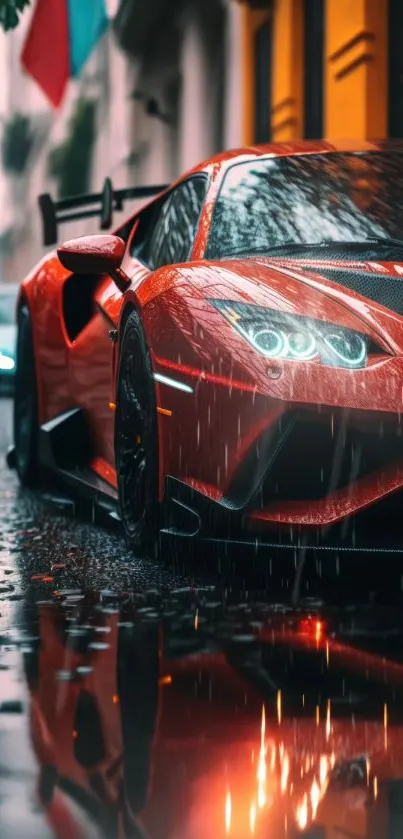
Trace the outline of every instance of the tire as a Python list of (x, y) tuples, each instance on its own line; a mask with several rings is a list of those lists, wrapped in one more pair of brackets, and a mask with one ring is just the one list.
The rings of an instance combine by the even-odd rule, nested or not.
[(117, 385), (115, 424), (115, 448), (120, 514), (127, 543), (136, 554), (158, 555), (159, 504), (158, 499), (158, 433), (155, 394), (150, 358), (140, 318), (134, 310), (126, 321), (122, 338)]
[(14, 399), (14, 440), (16, 469), (21, 483), (26, 486), (34, 486), (38, 479), (38, 456), (37, 452), (38, 440), (38, 415), (37, 382), (31, 320), (27, 305), (23, 305), (18, 312), (17, 327), (17, 342), (15, 388)]

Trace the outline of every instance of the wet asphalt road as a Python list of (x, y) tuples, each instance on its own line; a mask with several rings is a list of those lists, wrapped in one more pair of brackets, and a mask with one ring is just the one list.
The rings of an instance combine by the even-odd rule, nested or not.
[(191, 584), (194, 579), (177, 573), (175, 568), (166, 568), (163, 564), (149, 560), (136, 559), (126, 547), (123, 538), (117, 533), (73, 516), (67, 504), (67, 514), (59, 514), (46, 495), (21, 489), (15, 473), (9, 470), (5, 462), (5, 454), (12, 437), (12, 402), (4, 399), (0, 403), (0, 630), (7, 628), (10, 607), (29, 592), (36, 598), (40, 593), (45, 596), (56, 588), (76, 588), (95, 592), (104, 589), (144, 591), (151, 589), (170, 589)]
[[(129, 592), (147, 597), (149, 593), (157, 591), (165, 596), (183, 588), (206, 586), (216, 587), (235, 598), (246, 599), (250, 596), (276, 599), (279, 591), (275, 590), (270, 559), (245, 555), (212, 557), (206, 549), (196, 560), (184, 554), (183, 549), (165, 551), (163, 561), (135, 557), (127, 547), (118, 527), (99, 521), (93, 523), (91, 509), (80, 510), (79, 516), (67, 488), (63, 495), (55, 494), (48, 488), (33, 491), (21, 488), (15, 472), (7, 467), (5, 460), (7, 448), (12, 439), (12, 400), (0, 399), (0, 632), (8, 629), (18, 602), (28, 603), (52, 596), (55, 590), (75, 590), (96, 596), (104, 590), (111, 590), (119, 595)], [(291, 589), (295, 570), (293, 565), (289, 577), (280, 580), (280, 596), (287, 595)], [(312, 587), (305, 594), (314, 593)]]
[[(28, 602), (51, 596), (53, 591), (75, 589), (96, 595), (105, 590), (112, 590), (117, 594), (128, 592), (145, 595), (157, 590), (166, 596), (184, 587), (216, 586), (227, 596), (229, 592), (233, 600), (262, 599), (268, 601), (289, 602), (298, 582), (296, 602), (308, 598), (336, 598), (344, 604), (347, 596), (354, 602), (359, 598), (372, 602), (375, 593), (383, 587), (399, 597), (403, 589), (403, 554), (373, 562), (369, 568), (364, 557), (356, 556), (352, 558), (346, 553), (337, 558), (324, 554), (323, 561), (301, 558), (304, 552), (288, 556), (255, 555), (240, 548), (214, 557), (206, 548), (194, 561), (181, 550), (165, 552), (165, 561), (137, 558), (127, 548), (118, 528), (107, 527), (101, 522), (92, 523), (91, 509), (78, 516), (67, 490), (63, 497), (52, 495), (50, 490), (32, 492), (20, 487), (15, 472), (8, 468), (5, 461), (6, 450), (12, 439), (12, 401), (0, 398), (0, 632), (7, 629), (18, 602)], [(388, 574), (379, 572), (385, 561), (388, 565)]]

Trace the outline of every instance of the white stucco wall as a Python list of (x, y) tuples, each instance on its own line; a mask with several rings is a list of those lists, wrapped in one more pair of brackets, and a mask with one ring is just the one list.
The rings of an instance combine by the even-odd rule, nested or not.
[(186, 171), (198, 162), (211, 154), (212, 150), (213, 135), (212, 116), (210, 102), (212, 93), (209, 89), (209, 77), (208, 58), (204, 31), (201, 27), (200, 18), (200, 12), (194, 8), (189, 8), (183, 22), (183, 37), (180, 58), (180, 67), (182, 79), (182, 92), (179, 119), (179, 159), (181, 171)]
[[(204, 159), (225, 148), (240, 145), (242, 137), (241, 69), (240, 65), (241, 31), (239, 5), (231, 0), (194, 0), (194, 4), (188, 4), (171, 32), (160, 31), (161, 49), (155, 49), (151, 66), (147, 56), (140, 56), (133, 71), (132, 89), (153, 97), (172, 115), (172, 100), (168, 102), (166, 94), (169, 81), (176, 75), (180, 81), (180, 90), (175, 127), (169, 126), (145, 114), (144, 101), (133, 102), (131, 108), (131, 126), (132, 148), (143, 150), (144, 154), (133, 171), (136, 182), (141, 183), (172, 180)], [(164, 54), (163, 44), (174, 38), (174, 28), (180, 32), (175, 55), (168, 58)]]
[[(7, 116), (8, 112), (8, 59), (6, 34), (0, 29), (0, 134), (2, 131), (2, 127)], [(9, 205), (8, 183), (5, 174), (2, 170), (0, 164), (0, 235), (3, 233), (11, 222), (11, 217)]]
[(225, 63), (226, 70), (224, 112), (224, 145), (226, 149), (241, 147), (243, 143), (243, 115), (244, 111), (243, 94), (242, 65), (241, 61), (242, 49), (241, 15), (239, 5), (233, 0), (226, 0), (227, 14), (227, 21), (225, 43), (226, 58)]
[[(31, 117), (33, 127), (44, 126), (41, 142), (23, 177), (4, 176), (0, 180), (0, 198), (7, 195), (8, 214), (2, 213), (2, 220), (12, 224), (16, 244), (13, 257), (7, 266), (12, 279), (21, 279), (25, 274), (41, 257), (45, 251), (41, 241), (41, 228), (37, 205), (37, 197), (41, 192), (48, 191), (55, 195), (56, 183), (49, 177), (48, 160), (51, 149), (65, 140), (69, 130), (69, 123), (78, 97), (83, 95), (98, 102), (97, 127), (91, 176), (93, 187), (99, 190), (106, 175), (111, 174), (116, 186), (127, 184), (127, 157), (128, 151), (126, 114), (127, 110), (125, 83), (127, 72), (127, 58), (119, 52), (109, 31), (98, 45), (87, 64), (80, 81), (70, 80), (61, 109), (55, 111), (32, 79), (21, 70), (20, 57), (29, 20), (24, 16), (21, 26), (6, 36), (7, 78), (1, 98), (5, 102), (3, 109), (9, 116), (18, 111)], [(89, 220), (84, 223), (77, 223), (64, 227), (62, 235), (67, 237), (98, 230), (96, 220)]]
[[(55, 192), (55, 186), (48, 174), (48, 157), (50, 149), (65, 139), (74, 104), (79, 94), (95, 98), (98, 104), (97, 130), (92, 169), (92, 189), (99, 191), (106, 175), (110, 175), (115, 185), (168, 183), (199, 162), (222, 148), (238, 146), (242, 141), (241, 54), (240, 6), (232, 0), (195, 0), (172, 26), (172, 34), (162, 29), (151, 41), (146, 54), (135, 61), (119, 50), (112, 31), (106, 35), (92, 55), (80, 80), (70, 83), (61, 109), (55, 112), (33, 80), (21, 70), (20, 57), (32, 10), (25, 14), (18, 29), (0, 38), (0, 115), (19, 111), (29, 115), (34, 123), (42, 126), (43, 137), (27, 174), (19, 180), (0, 177), (0, 229), (10, 222), (19, 232), (19, 244), (12, 262), (12, 278), (21, 278), (43, 253), (37, 209), (37, 195), (44, 191)], [(90, 220), (65, 227), (62, 234), (67, 237), (97, 229), (97, 221)], [(146, 114), (144, 102), (153, 97), (172, 124)], [(225, 91), (220, 91), (221, 63), (224, 68)], [(225, 32), (220, 29), (223, 19), (219, 14), (221, 7), (225, 10)], [(143, 99), (133, 100), (134, 91), (139, 92)], [(127, 207), (117, 222), (126, 217)], [(118, 0), (107, 0), (115, 7)]]

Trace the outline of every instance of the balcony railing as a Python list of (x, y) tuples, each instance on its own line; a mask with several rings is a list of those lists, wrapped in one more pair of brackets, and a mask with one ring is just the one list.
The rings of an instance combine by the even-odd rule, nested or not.
[[(155, 30), (162, 27), (180, 13), (184, 6), (190, 6), (194, 0), (120, 0), (119, 8), (114, 22), (115, 31), (121, 48), (127, 52), (135, 56), (142, 52), (148, 46)], [(272, 10), (275, 0), (234, 0), (240, 4), (245, 4), (256, 10)], [(212, 3), (213, 0), (205, 0)]]

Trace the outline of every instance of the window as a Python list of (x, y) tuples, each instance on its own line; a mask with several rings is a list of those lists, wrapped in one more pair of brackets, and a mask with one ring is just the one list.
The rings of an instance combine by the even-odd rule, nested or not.
[(324, 41), (324, 0), (304, 0), (303, 10), (304, 22), (304, 137), (308, 139), (320, 139), (323, 135), (323, 63)]
[(168, 205), (171, 198), (171, 193), (162, 198), (153, 202), (152, 204), (141, 212), (135, 222), (136, 228), (130, 249), (131, 255), (148, 265), (151, 264), (150, 247), (152, 236), (161, 214)]
[(132, 254), (148, 265), (153, 270), (164, 265), (174, 264), (186, 261), (189, 256), (196, 233), (199, 218), (206, 192), (207, 182), (206, 177), (200, 176), (189, 179), (176, 188), (168, 195), (140, 215), (139, 225), (134, 237), (132, 249)]
[(349, 242), (362, 243), (370, 239), (400, 239), (403, 225), (403, 154), (390, 152), (372, 152), (368, 153), (338, 153), (272, 158), (264, 157), (228, 167), (215, 205), (206, 256), (211, 259), (222, 258), (230, 254), (264, 253), (279, 247), (330, 242)]
[(173, 194), (170, 194), (160, 207), (158, 207), (153, 219), (145, 244), (142, 254), (142, 260), (153, 269), (157, 268), (161, 264), (159, 260), (163, 254), (164, 241), (169, 232), (169, 208)]
[(255, 32), (254, 43), (255, 64), (254, 73), (254, 143), (267, 143), (271, 140), (270, 119), (271, 97), (271, 68), (272, 38), (272, 29), (271, 20), (269, 19)]
[(403, 15), (403, 5), (402, 0), (389, 0), (388, 15), (388, 26), (389, 30), (388, 34), (389, 92), (388, 90), (389, 106), (388, 132), (390, 138), (400, 138), (403, 134), (403, 62), (402, 39)]

